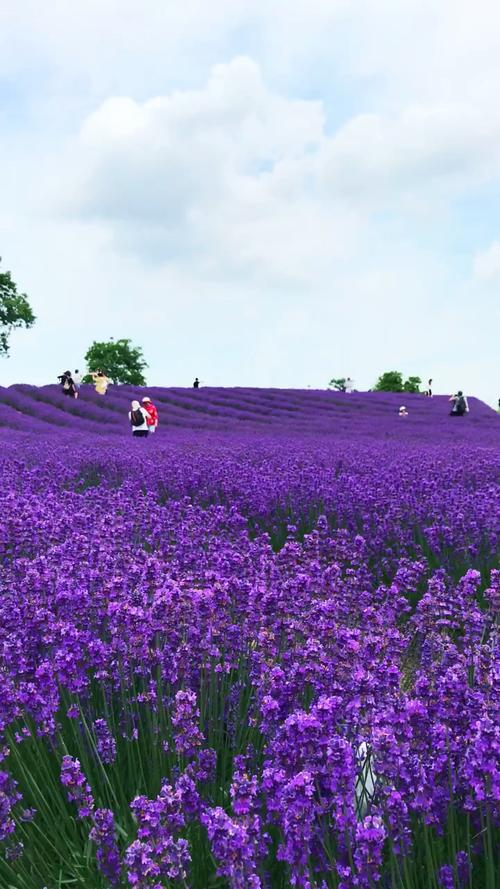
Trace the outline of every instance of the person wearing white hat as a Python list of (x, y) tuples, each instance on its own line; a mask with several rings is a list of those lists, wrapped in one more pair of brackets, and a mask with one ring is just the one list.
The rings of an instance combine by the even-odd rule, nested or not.
[(149, 433), (154, 433), (158, 425), (158, 411), (156, 407), (148, 396), (142, 397), (142, 405), (148, 416), (148, 421), (147, 419)]
[(401, 406), (399, 410), (399, 415), (400, 417), (404, 417), (408, 416), (408, 411), (407, 411), (405, 406)]
[(131, 424), (133, 437), (148, 437), (149, 434), (148, 429), (148, 416), (147, 412), (136, 399), (131, 402), (131, 410), (128, 415)]

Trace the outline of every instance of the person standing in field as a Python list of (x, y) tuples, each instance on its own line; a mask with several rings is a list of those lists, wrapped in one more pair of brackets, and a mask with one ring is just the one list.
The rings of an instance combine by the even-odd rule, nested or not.
[(144, 396), (142, 400), (143, 409), (145, 410), (148, 416), (148, 421), (147, 419), (149, 433), (154, 433), (157, 428), (159, 419), (158, 412), (156, 407), (148, 396)]
[(433, 380), (431, 379), (429, 379), (428, 384), (428, 388), (425, 393), (426, 396), (431, 397), (432, 397), (433, 393), (432, 392), (432, 388)]
[(134, 438), (143, 438), (148, 437), (149, 433), (148, 428), (148, 413), (140, 404), (136, 399), (131, 402), (131, 409), (128, 415), (132, 430), (132, 434)]
[(452, 395), (449, 400), (449, 401), (453, 403), (450, 415), (454, 417), (459, 416), (463, 416), (469, 412), (469, 408), (467, 399), (461, 390), (459, 390), (456, 395)]
[(82, 377), (78, 369), (75, 369), (74, 373), (73, 374), (73, 379), (75, 390), (75, 398), (78, 398), (80, 388), (82, 380)]
[(408, 412), (406, 408), (406, 406), (401, 406), (399, 410), (398, 415), (401, 417), (406, 417), (408, 416)]
[(109, 378), (105, 375), (103, 371), (99, 369), (91, 374), (95, 387), (96, 392), (101, 395), (105, 395), (110, 382)]
[(200, 382), (198, 378), (196, 377), (193, 383), (193, 388), (199, 388), (200, 384)]
[(354, 385), (354, 381), (349, 377), (348, 377), (345, 382), (345, 392), (348, 393), (352, 393), (353, 391)]

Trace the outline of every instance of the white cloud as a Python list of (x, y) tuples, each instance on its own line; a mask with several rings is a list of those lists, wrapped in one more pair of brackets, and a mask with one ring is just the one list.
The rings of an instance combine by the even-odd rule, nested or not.
[(260, 65), (247, 57), (238, 57), (229, 63), (215, 65), (203, 87), (176, 91), (141, 102), (125, 97), (109, 98), (85, 119), (75, 151), (80, 172), (76, 179), (74, 162), (62, 192), (71, 213), (106, 223), (117, 250), (155, 262), (187, 265), (215, 278), (249, 278), (270, 286), (321, 286), (347, 262), (359, 256), (366, 242), (375, 240), (371, 228), (382, 212), (399, 212), (407, 225), (417, 225), (422, 216), (430, 216), (499, 174), (500, 120), (465, 104), (412, 106), (397, 114), (356, 114), (331, 135), (327, 133), (324, 103), (280, 95), (265, 82)]
[(324, 112), (321, 102), (285, 98), (267, 88), (258, 65), (246, 57), (213, 68), (205, 86), (197, 90), (178, 91), (140, 103), (124, 98), (109, 99), (84, 121), (78, 148), (82, 173), (76, 186), (71, 178), (63, 192), (73, 212), (109, 222), (119, 248), (161, 261), (194, 262), (207, 274), (228, 275), (239, 273), (273, 281), (281, 278), (290, 284), (320, 279), (327, 265), (347, 252), (357, 227), (355, 213), (338, 213), (319, 196), (315, 163), (324, 137)]
[(381, 200), (395, 193), (422, 191), (434, 201), (437, 189), (448, 192), (451, 197), (456, 196), (498, 173), (500, 164), (500, 117), (485, 117), (476, 109), (462, 104), (409, 107), (397, 116), (383, 116), (379, 114), (358, 115), (342, 126), (334, 137), (326, 142), (324, 149), (324, 168), (325, 182), (333, 191), (350, 197), (375, 196)]
[(495, 241), (485, 250), (477, 253), (474, 260), (474, 270), (477, 277), (486, 281), (492, 281), (500, 278), (500, 241)]

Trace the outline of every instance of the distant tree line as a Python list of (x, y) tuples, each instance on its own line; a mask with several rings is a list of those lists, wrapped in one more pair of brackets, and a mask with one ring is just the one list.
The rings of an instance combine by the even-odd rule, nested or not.
[[(402, 373), (399, 371), (389, 371), (382, 374), (378, 379), (374, 387), (374, 391), (419, 393), (422, 382), (421, 378), (417, 376), (409, 376), (405, 381)], [(329, 387), (339, 391), (345, 392), (346, 388), (347, 378), (343, 377), (339, 378), (334, 378), (328, 383)]]

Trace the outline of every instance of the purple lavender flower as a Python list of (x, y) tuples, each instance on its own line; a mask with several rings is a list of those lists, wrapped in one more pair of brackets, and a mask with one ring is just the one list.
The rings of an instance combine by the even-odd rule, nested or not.
[(245, 770), (245, 762), (243, 757), (235, 757), (235, 770), (230, 790), (233, 812), (238, 816), (246, 815), (256, 810), (258, 795), (258, 784), (256, 775), (249, 776)]
[(172, 719), (174, 737), (177, 752), (188, 757), (192, 757), (203, 742), (203, 737), (198, 725), (200, 713), (197, 704), (196, 694), (190, 690), (177, 692), (174, 703)]
[(96, 846), (96, 857), (100, 871), (113, 886), (118, 885), (120, 880), (121, 862), (115, 834), (115, 823), (113, 813), (108, 809), (97, 809), (94, 814), (93, 819), (93, 826), (89, 835), (91, 840)]
[(190, 860), (189, 848), (186, 839), (175, 839), (166, 834), (158, 837), (154, 843), (137, 840), (128, 847), (125, 855), (128, 883), (136, 889), (162, 889), (165, 879), (185, 881)]
[(215, 750), (211, 748), (205, 748), (200, 750), (197, 758), (191, 767), (191, 772), (196, 780), (202, 782), (211, 781), (215, 778), (217, 763), (217, 754)]
[(439, 869), (438, 876), (438, 881), (440, 889), (455, 889), (455, 885), (454, 870), (451, 865), (444, 865)]
[(220, 807), (207, 808), (201, 817), (201, 821), (207, 830), (213, 854), (218, 864), (218, 875), (228, 878), (230, 889), (261, 889), (262, 883), (257, 871), (258, 864), (256, 860), (255, 849), (255, 839), (250, 829), (250, 825), (232, 818)]
[(107, 722), (103, 719), (96, 719), (93, 724), (96, 737), (96, 741), (97, 751), (102, 762), (106, 764), (113, 764), (116, 758), (116, 742), (109, 729)]
[(160, 880), (167, 878), (185, 880), (190, 860), (189, 846), (185, 839), (176, 835), (186, 824), (185, 807), (190, 813), (199, 811), (199, 803), (193, 781), (187, 776), (181, 776), (178, 780), (175, 791), (169, 783), (164, 783), (158, 796), (153, 801), (142, 796), (135, 798), (130, 806), (138, 825), (138, 839), (127, 848), (125, 859), (129, 883), (139, 889), (161, 886)]
[(369, 886), (380, 880), (380, 875), (384, 844), (387, 834), (382, 819), (378, 816), (366, 816), (356, 829), (355, 839), (354, 862), (359, 884)]
[(158, 796), (153, 801), (141, 795), (137, 797), (129, 805), (138, 823), (138, 835), (140, 839), (146, 839), (154, 836), (156, 832), (164, 828), (172, 833), (181, 829), (185, 826), (185, 818), (183, 810), (181, 792), (173, 789), (171, 785), (165, 782), (162, 787)]
[(183, 813), (188, 820), (193, 820), (199, 816), (203, 809), (203, 805), (194, 780), (187, 770), (178, 777), (175, 783), (176, 794), (179, 795)]
[(0, 841), (3, 841), (13, 833), (15, 829), (15, 822), (13, 816), (13, 810), (15, 805), (21, 800), (22, 796), (17, 790), (17, 783), (6, 771), (0, 771)]
[(469, 884), (470, 872), (471, 866), (470, 859), (467, 853), (463, 851), (459, 851), (456, 856), (455, 868), (448, 864), (441, 867), (438, 872), (438, 880), (440, 889), (465, 889)]
[(67, 755), (63, 757), (61, 769), (61, 783), (66, 787), (67, 791), (68, 801), (74, 801), (77, 805), (78, 815), (81, 819), (92, 815), (94, 808), (94, 801), (91, 789), (81, 768), (79, 760)]
[(467, 808), (474, 809), (478, 803), (489, 801), (496, 809), (500, 795), (500, 727), (487, 715), (475, 722), (472, 728), (470, 743), (465, 756), (464, 767), (464, 775), (467, 785)]

